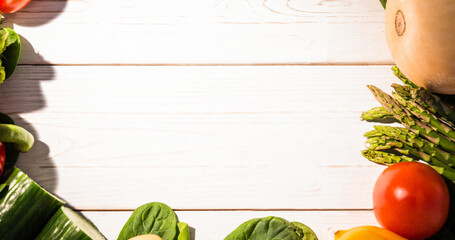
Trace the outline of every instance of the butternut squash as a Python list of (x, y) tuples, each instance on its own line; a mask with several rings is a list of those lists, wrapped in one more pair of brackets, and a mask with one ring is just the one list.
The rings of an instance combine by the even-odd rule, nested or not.
[(386, 30), (385, 30), (387, 42), (393, 58), (396, 64), (401, 70), (412, 82), (433, 92), (445, 94), (455, 94), (455, 1), (451, 0), (388, 0), (386, 6)]

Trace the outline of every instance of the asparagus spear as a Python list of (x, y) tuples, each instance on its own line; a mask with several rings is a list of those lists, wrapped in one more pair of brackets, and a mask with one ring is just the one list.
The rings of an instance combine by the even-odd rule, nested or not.
[(433, 109), (433, 113), (437, 112), (438, 114), (452, 122), (455, 122), (455, 109), (447, 103), (441, 99), (438, 95), (430, 93), (430, 92), (422, 88), (418, 89), (412, 89), (410, 92), (412, 96), (418, 103), (422, 103), (424, 102)]
[(439, 121), (437, 117), (415, 102), (411, 100), (407, 100), (403, 98), (397, 93), (391, 93), (397, 101), (416, 117), (428, 125), (444, 135), (453, 141), (455, 141), (455, 131), (447, 124), (443, 122)]
[(397, 66), (393, 66), (392, 69), (393, 72), (395, 76), (396, 76), (406, 85), (412, 88), (416, 89), (420, 88), (419, 87), (410, 81), (401, 71)]
[(367, 159), (375, 163), (377, 163), (383, 165), (392, 165), (396, 163), (403, 162), (409, 162), (414, 161), (414, 159), (406, 156), (402, 156), (396, 155), (395, 154), (382, 151), (367, 149), (362, 151), (362, 155)]
[[(405, 155), (396, 155), (392, 153), (376, 150), (371, 149), (363, 150), (362, 153), (364, 157), (373, 162), (384, 165), (390, 165), (401, 162), (407, 162), (416, 161), (412, 158), (407, 156), (406, 155), (411, 154), (411, 151), (405, 149), (396, 148), (392, 149), (400, 153)], [(426, 157), (423, 160), (429, 163), (439, 173), (452, 181), (455, 181), (455, 171), (449, 167), (445, 166), (445, 167), (438, 166), (439, 162), (429, 155), (425, 156), (426, 154), (418, 151), (413, 153), (419, 155)]]
[(368, 148), (372, 150), (393, 150), (405, 155), (410, 155), (414, 157), (422, 160), (432, 165), (444, 168), (455, 172), (455, 169), (452, 169), (446, 162), (442, 161), (435, 157), (425, 152), (420, 149), (412, 147), (400, 141), (390, 138), (386, 136), (377, 137), (369, 138), (367, 141)]
[(404, 128), (387, 126), (375, 126), (375, 130), (368, 132), (364, 134), (367, 138), (380, 137), (386, 136), (388, 138), (400, 141), (410, 147), (416, 148), (436, 158), (442, 162), (449, 166), (455, 166), (455, 156), (443, 150), (438, 146), (431, 142), (418, 136), (412, 132)]
[(399, 120), (404, 126), (418, 135), (422, 136), (426, 138), (433, 143), (439, 145), (443, 149), (450, 152), (455, 152), (455, 143), (449, 140), (442, 135), (437, 132), (420, 121), (411, 114), (407, 109), (403, 107), (394, 99), (389, 95), (385, 93), (377, 87), (370, 85), (368, 87), (371, 91), (377, 100), (382, 104), (385, 109), (393, 114), (395, 118)]
[(392, 84), (392, 86), (399, 95), (407, 100), (411, 99), (432, 113), (440, 115), (446, 122), (448, 121), (454, 125), (453, 122), (455, 122), (455, 109), (454, 109), (437, 95), (430, 92), (422, 88), (418, 88), (416, 89), (409, 86), (403, 86), (396, 84)]
[(393, 114), (389, 112), (383, 107), (376, 107), (362, 113), (361, 118), (363, 120), (373, 122), (379, 122), (388, 123), (397, 122), (397, 121), (393, 116)]

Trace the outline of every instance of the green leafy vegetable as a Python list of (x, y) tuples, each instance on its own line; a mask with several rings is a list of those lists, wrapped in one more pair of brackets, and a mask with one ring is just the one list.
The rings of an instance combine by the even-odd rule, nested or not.
[(178, 239), (176, 240), (189, 240), (190, 238), (190, 234), (189, 227), (187, 223), (179, 222), (178, 225), (179, 232)]
[(10, 77), (14, 71), (17, 65), (19, 59), (21, 46), (19, 37), (17, 33), (13, 30), (9, 28), (0, 29), (0, 85), (6, 79)]
[(385, 10), (386, 6), (387, 0), (380, 0), (381, 3)]
[(225, 240), (316, 240), (318, 239), (314, 232), (310, 228), (303, 224), (298, 222), (290, 222), (282, 218), (270, 216), (268, 217), (252, 219), (242, 224), (225, 238)]
[(177, 217), (172, 209), (168, 206), (162, 203), (157, 202), (153, 202), (141, 206), (134, 211), (121, 231), (117, 240), (127, 240), (136, 236), (148, 234), (154, 234), (159, 236), (164, 240), (189, 240), (189, 228), (187, 224), (183, 223), (179, 223)]

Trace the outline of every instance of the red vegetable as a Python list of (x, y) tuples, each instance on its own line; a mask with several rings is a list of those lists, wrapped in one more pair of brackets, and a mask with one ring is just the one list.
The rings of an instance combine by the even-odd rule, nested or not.
[(442, 227), (447, 219), (449, 208), (449, 192), (443, 178), (433, 169), (425, 164), (414, 162), (403, 162), (388, 167), (379, 177), (374, 187), (373, 194), (373, 199), (374, 211), (376, 218), (381, 226), (402, 236), (408, 239), (415, 240), (419, 240), (427, 238), (438, 232)]
[(5, 13), (12, 13), (16, 12), (20, 10), (27, 5), (30, 1), (31, 0), (0, 0), (0, 12)]
[(6, 160), (6, 152), (4, 144), (1, 141), (0, 144), (0, 176), (2, 175), (4, 168), (4, 167)]

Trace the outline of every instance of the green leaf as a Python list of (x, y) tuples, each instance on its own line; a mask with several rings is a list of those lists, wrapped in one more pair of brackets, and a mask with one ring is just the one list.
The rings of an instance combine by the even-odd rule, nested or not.
[(20, 39), (17, 33), (13, 30), (9, 28), (0, 29), (0, 62), (1, 66), (0, 67), (0, 85), (6, 79), (10, 77), (14, 71), (17, 65), (20, 56), (20, 52), (21, 48)]
[(316, 235), (311, 228), (310, 228), (304, 224), (299, 222), (292, 222), (292, 224), (293, 224), (301, 229), (302, 229), (304, 235), (303, 239), (306, 240), (318, 240), (317, 236)]
[(270, 216), (268, 217), (252, 219), (242, 224), (225, 238), (225, 240), (317, 240), (317, 238), (313, 231), (303, 224), (299, 223), (292, 223), (282, 218)]
[(381, 3), (384, 8), (385, 10), (386, 8), (386, 6), (387, 0), (380, 0)]
[(190, 238), (190, 234), (189, 227), (187, 223), (179, 222), (178, 224), (179, 234), (177, 240), (189, 240)]
[(150, 234), (155, 234), (159, 236), (164, 240), (176, 240), (178, 235), (178, 226), (177, 228), (178, 221), (176, 216), (173, 210), (168, 206), (162, 203), (157, 202), (153, 202), (141, 206), (134, 211), (121, 231), (119, 235), (118, 240), (127, 240), (133, 237), (141, 235)]

